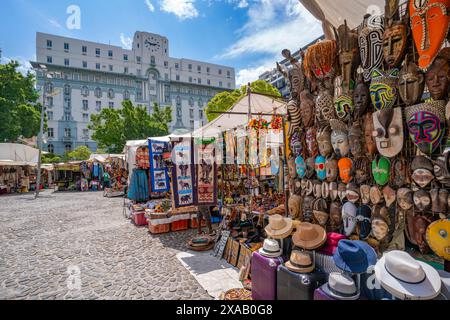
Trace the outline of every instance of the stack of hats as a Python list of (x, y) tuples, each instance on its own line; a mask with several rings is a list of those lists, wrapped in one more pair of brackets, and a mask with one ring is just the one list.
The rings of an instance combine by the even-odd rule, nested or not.
[(197, 251), (206, 251), (211, 250), (214, 246), (214, 239), (207, 235), (201, 235), (203, 236), (198, 236), (190, 240), (189, 240), (187, 245), (190, 250)]
[(337, 249), (334, 254), (333, 257), (335, 263), (338, 268), (343, 271), (354, 274), (359, 274), (366, 273), (369, 267), (376, 264), (377, 260), (377, 255), (373, 248), (364, 241), (354, 240), (340, 240)]
[(321, 286), (321, 290), (328, 296), (338, 300), (357, 300), (360, 294), (353, 279), (347, 275), (337, 272), (331, 272), (329, 276), (328, 282)]
[(280, 248), (278, 241), (277, 241), (273, 239), (265, 239), (263, 245), (263, 247), (258, 250), (259, 254), (260, 254), (265, 257), (272, 258), (277, 258), (281, 256), (282, 255), (282, 251)]
[(266, 227), (265, 229), (267, 236), (273, 239), (282, 239), (286, 238), (291, 235), (291, 234), (293, 230), (293, 223), (291, 219), (289, 218), (284, 217), (280, 215), (276, 214), (277, 215), (270, 216), (269, 219), (269, 223)]

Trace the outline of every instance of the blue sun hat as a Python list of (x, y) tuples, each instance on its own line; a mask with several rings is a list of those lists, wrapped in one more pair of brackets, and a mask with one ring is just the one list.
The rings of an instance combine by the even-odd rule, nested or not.
[(333, 258), (337, 267), (342, 270), (347, 272), (354, 273), (365, 273), (369, 267), (376, 264), (377, 260), (377, 256), (373, 248), (365, 242), (357, 240), (341, 240), (338, 245), (338, 247), (334, 254)]

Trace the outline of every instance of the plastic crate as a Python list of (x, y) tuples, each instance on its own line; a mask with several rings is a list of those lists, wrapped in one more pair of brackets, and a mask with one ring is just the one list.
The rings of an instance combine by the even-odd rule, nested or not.
[(135, 224), (135, 225), (139, 226), (143, 226), (147, 225), (147, 220), (145, 216), (145, 212), (141, 212), (143, 213), (133, 213), (133, 220)]
[(148, 223), (149, 232), (153, 234), (159, 234), (168, 233), (170, 230), (170, 226), (172, 225), (168, 224), (153, 225), (150, 223)]
[[(190, 221), (190, 228), (196, 229), (197, 227), (198, 229), (198, 219), (194, 217)], [(201, 221), (201, 225), (202, 227), (206, 227), (206, 222), (203, 218)]]
[(181, 221), (176, 221), (171, 223), (171, 231), (176, 231), (187, 230), (189, 227), (189, 220), (179, 220)]

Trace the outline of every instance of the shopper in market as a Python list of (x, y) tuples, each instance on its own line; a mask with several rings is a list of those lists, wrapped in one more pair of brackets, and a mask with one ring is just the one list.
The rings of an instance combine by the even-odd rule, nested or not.
[(198, 225), (198, 234), (200, 235), (203, 233), (202, 228), (202, 224), (201, 222), (203, 218), (206, 222), (206, 225), (208, 229), (208, 234), (211, 236), (215, 236), (216, 234), (212, 227), (211, 215), (211, 211), (212, 207), (208, 206), (199, 206), (198, 209), (197, 217)]
[(110, 173), (109, 175), (108, 171), (105, 171), (103, 175), (103, 189), (108, 188), (112, 187), (110, 185)]

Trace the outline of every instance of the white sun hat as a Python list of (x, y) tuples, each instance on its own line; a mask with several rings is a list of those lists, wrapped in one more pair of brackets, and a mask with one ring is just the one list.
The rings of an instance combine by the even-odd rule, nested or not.
[(279, 245), (278, 241), (273, 239), (265, 239), (263, 245), (263, 247), (259, 249), (259, 253), (264, 256), (267, 257), (272, 258), (276, 258), (281, 256), (282, 252)]
[(441, 288), (441, 279), (438, 272), (431, 266), (423, 262), (416, 260), (406, 252), (397, 250), (393, 250), (384, 254), (375, 266), (375, 276), (383, 288), (395, 297), (402, 300), (431, 300), (440, 294)]

